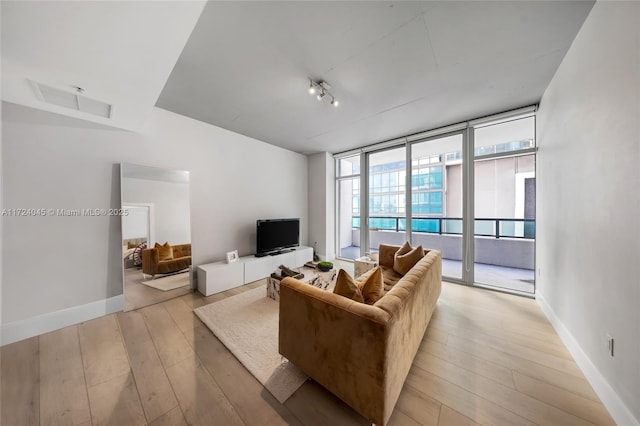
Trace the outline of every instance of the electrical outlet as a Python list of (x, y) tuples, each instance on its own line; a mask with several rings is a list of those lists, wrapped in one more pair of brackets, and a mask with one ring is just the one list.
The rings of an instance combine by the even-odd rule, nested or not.
[(608, 348), (609, 353), (612, 358), (614, 355), (614, 339), (611, 335), (607, 334)]

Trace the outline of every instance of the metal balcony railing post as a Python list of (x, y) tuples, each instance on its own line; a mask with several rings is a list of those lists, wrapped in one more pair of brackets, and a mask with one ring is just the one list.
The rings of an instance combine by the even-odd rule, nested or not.
[(496, 239), (499, 239), (500, 237), (500, 229), (499, 227), (500, 221), (499, 219), (495, 219), (495, 233)]

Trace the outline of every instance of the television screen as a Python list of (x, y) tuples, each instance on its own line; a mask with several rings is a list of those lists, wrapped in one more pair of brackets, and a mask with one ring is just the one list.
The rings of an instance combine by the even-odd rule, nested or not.
[(300, 221), (297, 217), (293, 219), (284, 219), (262, 220), (257, 220), (257, 245), (256, 256), (273, 254), (288, 248), (299, 246), (299, 235)]

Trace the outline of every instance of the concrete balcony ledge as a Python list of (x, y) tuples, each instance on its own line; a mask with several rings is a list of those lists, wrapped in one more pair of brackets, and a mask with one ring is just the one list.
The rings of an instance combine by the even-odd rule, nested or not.
[[(478, 263), (522, 269), (534, 270), (535, 240), (529, 239), (484, 237), (476, 236), (475, 241), (475, 250), (474, 261)], [(443, 252), (443, 259), (462, 261), (462, 237), (458, 235), (442, 235), (417, 232), (412, 234), (413, 245), (421, 245), (426, 248), (436, 248)], [(401, 245), (406, 241), (405, 233), (393, 231), (378, 230), (370, 232), (370, 247), (376, 248), (380, 243)], [(353, 229), (352, 234), (352, 246), (360, 246), (360, 229)]]

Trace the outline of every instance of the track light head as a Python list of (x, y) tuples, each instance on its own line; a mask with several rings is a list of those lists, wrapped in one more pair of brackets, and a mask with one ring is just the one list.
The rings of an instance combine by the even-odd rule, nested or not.
[(331, 87), (326, 81), (322, 80), (317, 81), (309, 78), (309, 94), (316, 95), (316, 100), (321, 101), (326, 97), (328, 100), (330, 97), (331, 101), (330, 102), (332, 106), (337, 107), (339, 104), (338, 100), (336, 100), (333, 94), (329, 91)]

